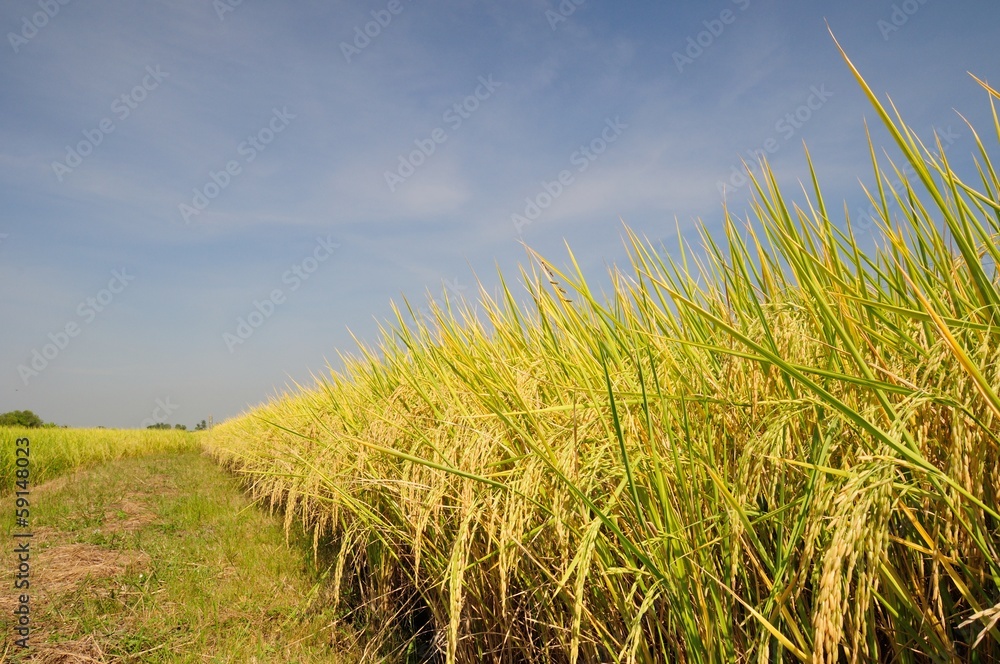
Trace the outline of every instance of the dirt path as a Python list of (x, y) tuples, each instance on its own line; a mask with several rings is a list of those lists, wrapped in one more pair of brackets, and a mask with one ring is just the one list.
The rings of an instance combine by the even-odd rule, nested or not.
[[(4, 615), (0, 657), (3, 662), (357, 662), (345, 627), (336, 626), (320, 600), (323, 576), (311, 559), (310, 543), (296, 533), (288, 546), (279, 520), (250, 504), (234, 480), (203, 456), (191, 453), (123, 460), (60, 478), (31, 490), (31, 635), (27, 652), (14, 646), (12, 616), (18, 600), (9, 584), (0, 598), (0, 614)], [(7, 570), (15, 564), (11, 546), (5, 546)], [(5, 541), (14, 542), (7, 523)]]

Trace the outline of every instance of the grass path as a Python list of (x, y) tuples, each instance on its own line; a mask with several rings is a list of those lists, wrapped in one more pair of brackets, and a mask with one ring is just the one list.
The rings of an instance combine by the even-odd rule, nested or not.
[[(131, 458), (84, 470), (32, 489), (32, 632), (30, 655), (13, 647), (10, 617), (14, 602), (10, 586), (0, 597), (4, 625), (0, 662), (358, 662), (343, 627), (333, 628), (334, 618), (319, 600), (322, 576), (311, 556), (311, 544), (296, 532), (288, 547), (280, 521), (250, 503), (236, 481), (199, 452)], [(5, 570), (12, 569), (13, 557), (9, 550), (4, 557)], [(5, 519), (5, 541), (11, 542), (11, 524)]]

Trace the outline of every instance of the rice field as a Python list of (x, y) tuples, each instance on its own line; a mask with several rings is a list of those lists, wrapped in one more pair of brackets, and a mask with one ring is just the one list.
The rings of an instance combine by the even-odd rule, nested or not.
[(30, 440), (30, 485), (39, 484), (79, 468), (119, 459), (150, 454), (189, 451), (199, 449), (198, 438), (193, 434), (180, 430), (121, 429), (84, 429), (0, 427), (0, 495), (13, 492), (15, 484), (15, 440), (24, 437)]
[[(867, 194), (880, 213), (882, 244), (866, 251), (866, 237), (825, 201), (812, 162), (798, 201), (782, 190), (767, 166), (751, 183), (756, 195), (747, 219), (724, 213), (722, 237), (703, 233), (704, 252), (682, 244), (675, 259), (629, 231), (630, 264), (614, 270), (612, 295), (598, 298), (569, 254), (570, 270), (534, 254), (514, 285), (502, 276), (499, 293), (481, 290), (476, 305), (444, 300), (423, 320), (404, 304), (378, 344), (344, 359), (346, 368), (293, 395), (269, 402), (206, 433), (203, 444), (220, 462), (243, 476), (250, 492), (285, 513), (286, 528), (300, 520), (333, 555), (330, 601), (350, 614), (412, 636), (393, 652), (398, 660), (530, 662), (1000, 662), (1000, 277), (1000, 183), (986, 143), (975, 132), (977, 181), (961, 180), (933, 139), (920, 140), (893, 108), (885, 108), (854, 69), (862, 89), (896, 142), (903, 163), (870, 153), (879, 184)], [(1000, 94), (983, 84), (992, 105)], [(903, 177), (904, 161), (917, 176)]]

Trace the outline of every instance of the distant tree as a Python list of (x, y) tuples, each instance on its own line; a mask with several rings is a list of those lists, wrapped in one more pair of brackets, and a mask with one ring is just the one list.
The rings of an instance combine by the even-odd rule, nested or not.
[(32, 428), (42, 427), (45, 424), (41, 418), (30, 410), (21, 410), (17, 411), (11, 411), (0, 415), (0, 426), (16, 426)]
[(207, 423), (204, 419), (194, 426), (196, 431), (205, 430), (207, 429)]
[(180, 424), (176, 424), (174, 427), (175, 429), (180, 430), (186, 430), (186, 425)]
[(169, 424), (165, 423), (158, 423), (151, 425), (147, 426), (147, 429), (169, 429), (171, 428)]

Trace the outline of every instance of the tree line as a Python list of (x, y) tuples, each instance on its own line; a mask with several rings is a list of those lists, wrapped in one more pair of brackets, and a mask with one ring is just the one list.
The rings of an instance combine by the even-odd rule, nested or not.
[[(53, 427), (60, 426), (54, 423), (46, 423), (40, 416), (29, 410), (16, 410), (0, 414), (0, 426), (32, 428)], [(187, 430), (186, 425), (180, 424), (171, 425), (166, 423), (158, 423), (145, 427), (148, 429), (166, 429)], [(208, 426), (207, 422), (203, 419), (194, 426), (195, 431), (207, 430)]]

